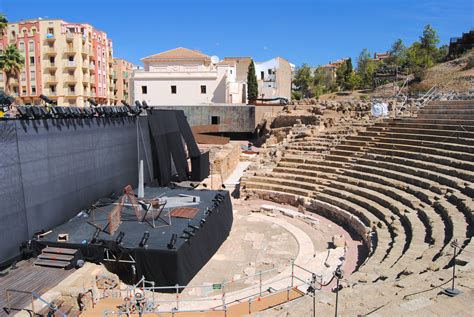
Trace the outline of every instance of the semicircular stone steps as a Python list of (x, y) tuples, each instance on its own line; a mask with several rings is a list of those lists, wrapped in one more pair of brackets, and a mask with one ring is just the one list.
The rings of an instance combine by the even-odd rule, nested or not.
[(447, 102), (423, 108), (416, 117), (396, 119), (384, 119), (357, 131), (342, 127), (335, 132), (330, 130), (308, 137), (289, 139), (283, 156), (272, 172), (257, 172), (244, 181), (245, 192), (253, 192), (275, 200), (285, 197), (282, 201), (304, 206), (356, 231), (373, 251), (352, 277), (356, 279), (372, 281), (381, 294), (396, 294), (401, 291), (390, 288), (388, 281), (402, 281), (406, 285), (417, 288), (417, 275), (435, 279), (439, 271), (444, 272), (451, 264), (449, 243), (455, 238), (462, 245), (459, 256), (467, 262), (472, 261), (469, 251), (474, 249), (474, 203), (474, 103), (453, 103)]
[[(329, 179), (325, 178), (325, 182), (324, 186), (329, 187), (335, 187), (338, 191), (331, 192), (333, 196), (339, 196), (338, 192), (348, 191), (352, 198), (358, 200), (353, 202), (362, 206), (374, 213), (385, 211), (385, 215), (378, 218), (393, 218), (397, 216), (405, 221), (405, 228), (409, 227), (409, 231), (414, 231), (408, 235), (415, 237), (412, 246), (417, 245), (421, 247), (416, 251), (413, 247), (409, 252), (417, 252), (416, 258), (424, 256), (432, 257), (440, 250), (433, 248), (426, 253), (429, 243), (424, 242), (431, 239), (431, 237), (426, 237), (426, 232), (431, 232), (433, 229), (426, 224), (430, 222), (425, 215), (418, 216), (419, 212), (413, 210), (390, 197), (383, 196), (379, 193), (367, 188), (362, 187), (358, 184), (351, 185), (349, 179), (345, 179), (346, 183), (338, 181), (334, 179)], [(278, 167), (271, 173), (280, 178), (296, 178), (302, 181), (302, 177), (296, 176), (298, 170), (296, 169), (293, 174), (289, 173), (282, 174)], [(313, 182), (317, 184), (321, 184), (321, 180), (319, 180), (313, 176), (308, 176), (306, 182)], [(425, 222), (421, 219), (425, 217)], [(405, 214), (406, 210), (410, 213)], [(375, 206), (369, 206), (371, 203)], [(319, 177), (324, 176), (320, 174)], [(358, 196), (360, 198), (354, 198)]]

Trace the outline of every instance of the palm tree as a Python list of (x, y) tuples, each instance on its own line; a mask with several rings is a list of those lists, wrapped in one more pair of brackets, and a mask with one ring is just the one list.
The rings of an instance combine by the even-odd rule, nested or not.
[(15, 45), (8, 45), (5, 51), (1, 53), (0, 58), (0, 68), (4, 71), (6, 76), (5, 87), (5, 91), (7, 95), (10, 93), (10, 82), (11, 78), (18, 77), (20, 71), (23, 67), (25, 63), (24, 57), (20, 53)]
[(6, 14), (0, 13), (0, 35), (4, 35), (5, 33), (4, 31), (7, 29), (8, 25), (8, 21), (5, 15)]

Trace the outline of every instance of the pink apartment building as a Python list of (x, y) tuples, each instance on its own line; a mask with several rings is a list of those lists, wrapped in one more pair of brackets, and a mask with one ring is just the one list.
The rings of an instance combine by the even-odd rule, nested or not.
[[(16, 45), (25, 59), (25, 65), (18, 77), (10, 81), (10, 90), (15, 98), (20, 102), (26, 104), (36, 104), (40, 103), (39, 95), (43, 94), (58, 102), (58, 105), (70, 105), (85, 106), (89, 97), (101, 104), (111, 104), (115, 103), (113, 79), (113, 55), (112, 40), (107, 38), (107, 34), (94, 28), (90, 24), (72, 23), (55, 19), (36, 19), (10, 23), (2, 37), (0, 33), (0, 50), (11, 44)], [(0, 72), (0, 89), (5, 89), (5, 74)]]

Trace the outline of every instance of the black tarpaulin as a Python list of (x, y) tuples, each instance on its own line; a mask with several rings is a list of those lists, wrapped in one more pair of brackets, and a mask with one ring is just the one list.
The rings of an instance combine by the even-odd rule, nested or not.
[[(78, 213), (81, 209), (89, 206), (100, 198), (108, 195), (112, 192), (120, 193), (127, 184), (134, 186), (138, 183), (138, 163), (141, 158), (145, 161), (145, 181), (150, 181), (147, 162), (152, 160), (143, 153), (151, 154), (149, 133), (148, 129), (142, 129), (137, 136), (137, 118), (133, 117), (117, 118), (23, 120), (0, 121), (0, 238), (3, 242), (0, 246), (0, 266), (9, 262), (20, 254), (19, 245), (27, 241), (38, 230), (48, 230), (66, 221)], [(136, 143), (141, 142), (140, 149)]]
[(171, 181), (183, 181), (188, 179), (190, 175), (188, 164), (185, 143), (190, 157), (196, 157), (200, 155), (200, 152), (195, 141), (190, 127), (185, 118), (183, 111), (177, 110), (151, 110), (148, 114), (149, 125), (152, 138), (152, 148), (154, 160), (154, 175), (160, 185), (164, 186), (168, 185)]

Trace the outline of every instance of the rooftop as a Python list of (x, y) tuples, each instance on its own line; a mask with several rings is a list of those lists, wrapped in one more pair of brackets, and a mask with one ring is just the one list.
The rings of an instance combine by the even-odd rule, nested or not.
[(162, 61), (171, 60), (202, 60), (209, 61), (211, 57), (199, 51), (181, 47), (178, 48), (172, 49), (167, 51), (142, 58), (141, 61), (157, 61), (164, 60)]

